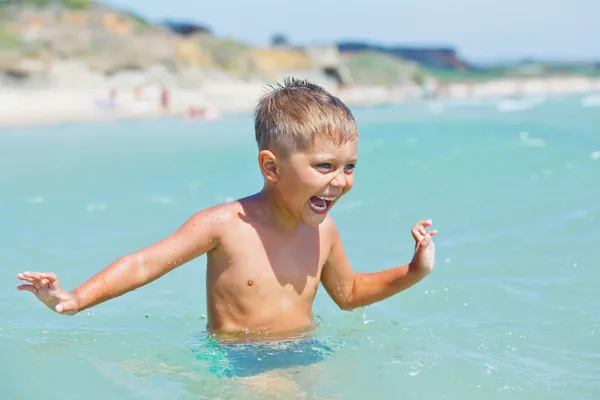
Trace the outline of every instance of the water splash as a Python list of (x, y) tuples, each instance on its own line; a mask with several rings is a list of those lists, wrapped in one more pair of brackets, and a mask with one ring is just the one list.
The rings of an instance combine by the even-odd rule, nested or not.
[(362, 308), (362, 312), (363, 322), (365, 325), (370, 323), (375, 321), (373, 320), (369, 320), (367, 317), (367, 306), (363, 307)]

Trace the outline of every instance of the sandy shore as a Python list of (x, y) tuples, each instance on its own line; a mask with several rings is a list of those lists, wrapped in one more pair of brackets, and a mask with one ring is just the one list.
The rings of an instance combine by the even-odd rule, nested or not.
[[(161, 107), (161, 89), (157, 87), (146, 87), (136, 92), (132, 87), (117, 92), (111, 100), (110, 89), (105, 87), (83, 89), (73, 88), (30, 88), (24, 89), (0, 88), (0, 126), (14, 126), (72, 122), (108, 121), (119, 119), (134, 119), (167, 116), (180, 116), (186, 118), (213, 119), (224, 113), (241, 112), (250, 112), (267, 86), (263, 83), (220, 82), (193, 90), (169, 90), (169, 106), (167, 111)], [(472, 98), (477, 99), (573, 94), (600, 93), (600, 80), (582, 77), (506, 79), (477, 83), (455, 83), (437, 88), (435, 92), (439, 98), (454, 99)], [(334, 87), (327, 87), (349, 105), (372, 105), (394, 103), (421, 98), (422, 93), (414, 88), (398, 87), (358, 87), (339, 90)]]

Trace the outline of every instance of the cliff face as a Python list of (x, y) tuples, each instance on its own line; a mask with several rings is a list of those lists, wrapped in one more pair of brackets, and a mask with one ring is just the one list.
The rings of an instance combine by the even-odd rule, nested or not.
[(404, 47), (400, 46), (392, 46), (388, 47), (360, 42), (341, 42), (337, 44), (341, 53), (352, 53), (373, 51), (387, 54), (407, 60), (413, 61), (426, 68), (435, 69), (463, 70), (474, 69), (465, 61), (460, 59), (454, 49), (450, 48)]

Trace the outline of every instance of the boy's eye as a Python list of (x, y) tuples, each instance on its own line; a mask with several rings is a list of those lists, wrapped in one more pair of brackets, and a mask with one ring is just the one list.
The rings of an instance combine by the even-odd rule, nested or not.
[(345, 167), (346, 170), (350, 170), (350, 171), (354, 169), (355, 167), (356, 169), (356, 164), (347, 164)]
[(324, 169), (332, 169), (333, 167), (331, 163), (322, 163), (317, 165), (317, 168)]

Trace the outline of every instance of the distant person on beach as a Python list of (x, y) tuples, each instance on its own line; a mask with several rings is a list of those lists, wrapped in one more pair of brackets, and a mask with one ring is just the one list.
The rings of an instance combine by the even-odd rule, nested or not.
[(162, 110), (166, 112), (169, 111), (170, 107), (169, 90), (165, 87), (163, 87), (161, 91), (160, 98), (161, 106)]
[[(121, 257), (72, 291), (63, 290), (56, 275), (48, 272), (24, 272), (17, 275), (24, 282), (17, 289), (32, 292), (44, 304), (57, 313), (72, 315), (145, 285), (199, 256), (207, 254), (207, 327), (212, 337), (231, 359), (229, 369), (222, 374), (228, 377), (251, 376), (283, 366), (308, 365), (321, 360), (329, 348), (315, 340), (312, 306), (320, 283), (341, 310), (351, 310), (383, 300), (412, 286), (429, 274), (434, 265), (435, 248), (432, 238), (437, 231), (429, 230), (432, 220), (423, 220), (412, 226), (411, 233), (415, 243), (414, 255), (407, 264), (372, 273), (355, 273), (346, 256), (339, 232), (329, 212), (339, 199), (352, 189), (357, 161), (358, 129), (351, 112), (343, 102), (320, 87), (305, 81), (288, 79), (260, 98), (255, 114), (255, 135), (258, 147), (258, 165), (264, 179), (263, 188), (256, 194), (200, 211), (191, 217), (176, 231), (160, 241), (131, 254)], [(280, 345), (275, 349), (268, 344), (290, 338)]]

